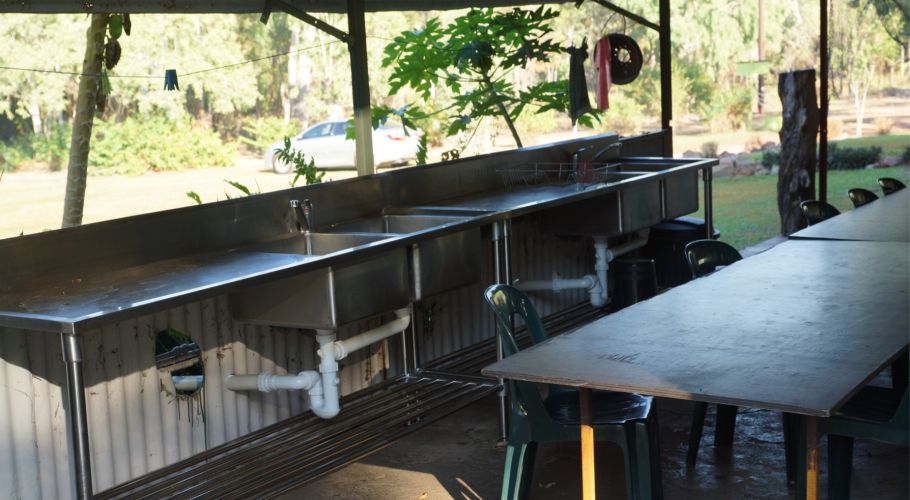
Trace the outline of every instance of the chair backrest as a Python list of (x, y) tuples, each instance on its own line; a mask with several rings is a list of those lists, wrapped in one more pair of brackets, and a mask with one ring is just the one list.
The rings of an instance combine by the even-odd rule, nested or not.
[(839, 210), (830, 204), (816, 200), (808, 200), (800, 203), (800, 206), (806, 218), (809, 225), (813, 225), (840, 214)]
[[(528, 330), (533, 343), (538, 343), (546, 340), (546, 334), (542, 323), (529, 298), (519, 290), (509, 285), (497, 284), (487, 288), (484, 294), (485, 299), (494, 313), (499, 325), (498, 332), (505, 358), (520, 351), (514, 335), (514, 316), (522, 318)], [(514, 380), (509, 382), (516, 392), (513, 396), (513, 405), (518, 405), (529, 415), (533, 418), (540, 415), (546, 415), (546, 410), (536, 383)]]
[(735, 248), (728, 244), (720, 241), (707, 239), (703, 239), (690, 242), (686, 246), (684, 251), (690, 269), (692, 273), (693, 278), (698, 278), (715, 271), (718, 266), (726, 266), (742, 259), (741, 255)]
[(849, 189), (847, 193), (855, 208), (862, 206), (878, 199), (878, 196), (871, 191), (861, 188), (852, 188), (854, 189)]
[(900, 181), (896, 179), (887, 177), (878, 178), (878, 182), (885, 196), (905, 188), (905, 184)]

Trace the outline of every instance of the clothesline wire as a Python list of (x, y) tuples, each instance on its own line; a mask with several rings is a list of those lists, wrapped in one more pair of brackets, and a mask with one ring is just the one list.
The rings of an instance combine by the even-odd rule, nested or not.
[[(269, 59), (274, 59), (306, 51), (313, 50), (333, 44), (342, 43), (341, 41), (332, 41), (321, 44), (310, 46), (299, 49), (269, 55), (233, 63), (221, 66), (213, 67), (181, 74), (178, 76), (183, 77), (196, 75), (219, 70), (228, 69)], [(33, 68), (27, 68), (7, 66), (0, 65), (0, 69), (5, 70), (50, 74), (55, 74), (75, 76), (102, 77), (103, 73), (84, 73), (80, 72)], [(164, 76), (142, 75), (129, 75), (107, 74), (107, 78), (136, 79), (160, 79)]]

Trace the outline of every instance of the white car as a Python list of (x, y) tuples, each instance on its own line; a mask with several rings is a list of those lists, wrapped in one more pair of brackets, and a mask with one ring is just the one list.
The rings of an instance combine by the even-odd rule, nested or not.
[[(346, 139), (346, 130), (350, 125), (345, 121), (327, 121), (316, 124), (291, 139), (292, 150), (303, 152), (307, 157), (313, 159), (318, 169), (355, 168), (355, 141)], [(407, 135), (402, 124), (390, 121), (373, 131), (373, 145), (374, 163), (379, 166), (404, 164), (416, 160), (420, 130), (408, 130)], [(294, 167), (277, 159), (275, 152), (283, 148), (283, 140), (270, 145), (264, 156), (265, 166), (280, 174), (289, 173)]]

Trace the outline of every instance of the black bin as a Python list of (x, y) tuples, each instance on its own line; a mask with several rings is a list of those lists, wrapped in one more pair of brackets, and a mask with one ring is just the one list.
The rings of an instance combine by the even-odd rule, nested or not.
[[(692, 279), (684, 253), (685, 246), (690, 242), (705, 238), (707, 230), (703, 219), (691, 217), (680, 217), (673, 220), (659, 223), (651, 228), (648, 244), (642, 249), (642, 254), (654, 260), (657, 274), (657, 280), (660, 287), (673, 287), (687, 282)], [(719, 238), (720, 234), (715, 226), (713, 234), (713, 240)]]
[(611, 310), (615, 311), (652, 297), (657, 294), (657, 286), (655, 263), (651, 258), (619, 258), (610, 263), (610, 269), (615, 278), (613, 298), (611, 302)]

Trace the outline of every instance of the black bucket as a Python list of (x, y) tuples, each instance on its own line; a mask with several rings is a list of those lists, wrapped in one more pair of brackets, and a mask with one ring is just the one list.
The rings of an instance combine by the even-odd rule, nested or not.
[(615, 278), (615, 285), (613, 299), (610, 307), (615, 311), (652, 297), (656, 294), (658, 289), (656, 268), (654, 260), (647, 258), (620, 258), (610, 263), (610, 269)]
[[(707, 230), (704, 220), (691, 217), (681, 217), (676, 219), (659, 223), (651, 228), (648, 244), (642, 249), (643, 255), (654, 259), (657, 271), (657, 279), (660, 287), (673, 287), (690, 281), (692, 278), (684, 252), (685, 247), (689, 242), (705, 238)], [(712, 239), (716, 239), (721, 235), (715, 226)]]

